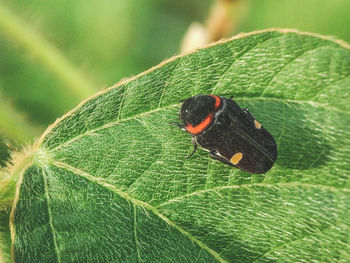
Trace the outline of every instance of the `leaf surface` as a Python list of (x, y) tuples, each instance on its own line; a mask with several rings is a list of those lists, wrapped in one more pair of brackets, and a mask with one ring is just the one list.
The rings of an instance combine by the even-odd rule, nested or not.
[[(241, 36), (183, 56), (172, 59), (138, 76), (94, 96), (64, 116), (48, 129), (34, 148), (31, 163), (24, 169), (19, 181), (12, 217), (13, 253), (16, 262), (270, 262), (347, 261), (350, 257), (349, 225), (350, 197), (349, 167), (350, 147), (350, 102), (349, 97), (350, 75), (350, 51), (344, 44), (315, 36), (286, 31), (265, 31)], [(246, 107), (271, 133), (277, 141), (279, 156), (273, 168), (265, 175), (253, 175), (227, 166), (211, 159), (205, 151), (200, 150), (190, 159), (185, 158), (192, 150), (191, 137), (169, 123), (178, 121), (179, 101), (197, 94), (213, 94), (233, 97), (241, 107)]]

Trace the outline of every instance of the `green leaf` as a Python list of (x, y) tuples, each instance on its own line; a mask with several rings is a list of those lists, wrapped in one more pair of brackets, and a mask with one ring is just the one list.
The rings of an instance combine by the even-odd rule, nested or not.
[[(13, 252), (16, 262), (287, 262), (333, 261), (346, 262), (350, 257), (350, 165), (350, 102), (349, 97), (350, 75), (350, 49), (345, 44), (320, 37), (285, 30), (256, 32), (231, 39), (193, 53), (171, 59), (136, 77), (122, 82), (84, 102), (52, 125), (28, 154), (26, 166), (21, 170), (11, 218)], [(169, 123), (178, 120), (179, 101), (199, 93), (232, 96), (241, 107), (247, 107), (277, 140), (279, 155), (277, 162), (266, 175), (254, 175), (230, 167), (211, 159), (205, 151), (200, 150), (190, 159), (185, 158), (192, 150), (191, 137)]]

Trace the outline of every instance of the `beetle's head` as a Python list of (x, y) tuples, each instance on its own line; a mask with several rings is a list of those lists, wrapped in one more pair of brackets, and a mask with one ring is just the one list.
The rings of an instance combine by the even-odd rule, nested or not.
[(207, 95), (198, 95), (185, 100), (184, 102), (181, 109), (179, 117), (185, 126), (189, 124), (193, 126), (197, 126), (198, 125), (207, 118), (208, 114), (213, 113), (214, 115), (215, 109), (216, 101), (215, 97)]

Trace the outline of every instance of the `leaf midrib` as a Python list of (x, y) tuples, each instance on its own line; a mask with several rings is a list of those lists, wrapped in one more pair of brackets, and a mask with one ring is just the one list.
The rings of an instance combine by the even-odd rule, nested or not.
[[(120, 119), (113, 122), (108, 123), (102, 126), (87, 131), (74, 137), (67, 141), (62, 143), (55, 147), (51, 149), (46, 149), (45, 152), (51, 153), (56, 151), (74, 142), (83, 137), (88, 136), (98, 131), (109, 128), (121, 123), (154, 113), (163, 110), (179, 107), (181, 105), (178, 103), (173, 104), (159, 108), (133, 115), (124, 119)], [(313, 107), (318, 107), (327, 110), (340, 113), (350, 114), (350, 111), (342, 110), (337, 108), (331, 107), (326, 104), (324, 104), (309, 100), (295, 100), (282, 98), (266, 97), (237, 97), (233, 99), (236, 101), (252, 101), (256, 100), (276, 102), (281, 102), (287, 104), (307, 104)]]

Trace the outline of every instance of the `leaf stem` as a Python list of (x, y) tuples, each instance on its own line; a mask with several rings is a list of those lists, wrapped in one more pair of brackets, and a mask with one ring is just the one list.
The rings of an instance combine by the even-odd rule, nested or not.
[(181, 53), (183, 53), (194, 49), (199, 48), (221, 39), (228, 36), (232, 32), (236, 29), (238, 23), (241, 18), (239, 14), (246, 5), (246, 1), (242, 0), (216, 0), (211, 8), (206, 22), (203, 24), (196, 22), (192, 23), (185, 34), (182, 41), (181, 48)]
[(237, 24), (237, 20), (238, 16), (233, 12), (237, 7), (238, 3), (242, 0), (216, 0), (211, 10), (210, 14), (206, 23), (206, 27), (209, 35), (209, 42), (217, 41), (226, 36), (233, 31)]
[(26, 22), (22, 20), (2, 3), (0, 3), (0, 30), (10, 38), (27, 50), (30, 55), (34, 55), (41, 62), (43, 66), (49, 70), (66, 84), (66, 92), (71, 95), (73, 93), (79, 100), (87, 97), (96, 92), (96, 90), (88, 79), (73, 65), (70, 62), (62, 53), (36, 31), (31, 28)]
[(18, 179), (25, 169), (33, 163), (36, 151), (32, 148), (28, 148), (20, 152), (14, 152), (11, 157), (11, 159), (14, 164), (15, 165), (9, 164), (7, 167), (0, 169), (0, 210), (6, 209), (11, 203), (15, 196), (15, 190)]

